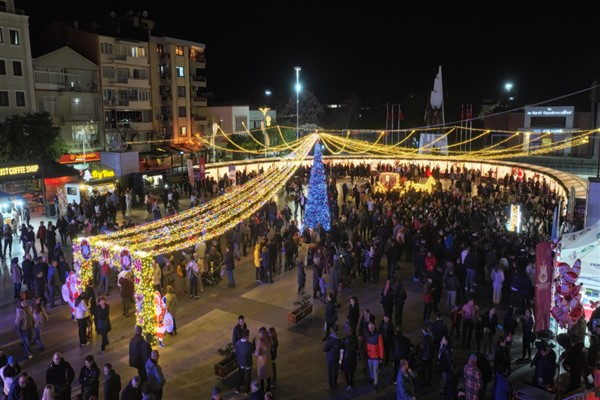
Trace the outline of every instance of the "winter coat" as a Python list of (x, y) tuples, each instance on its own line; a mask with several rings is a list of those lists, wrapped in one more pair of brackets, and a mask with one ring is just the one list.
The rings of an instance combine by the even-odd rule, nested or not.
[(100, 371), (96, 363), (94, 361), (89, 369), (85, 364), (81, 368), (79, 376), (79, 381), (81, 385), (81, 390), (85, 398), (88, 398), (93, 395), (98, 397), (99, 393), (99, 383)]
[(105, 303), (105, 307), (103, 308), (99, 306), (97, 309), (97, 319), (96, 321), (97, 325), (96, 329), (98, 333), (102, 334), (106, 334), (111, 331), (112, 327), (111, 328), (110, 313), (110, 309), (109, 305)]
[(340, 339), (335, 332), (331, 332), (327, 338), (323, 348), (323, 352), (325, 353), (327, 363), (339, 363), (340, 355), (341, 343)]

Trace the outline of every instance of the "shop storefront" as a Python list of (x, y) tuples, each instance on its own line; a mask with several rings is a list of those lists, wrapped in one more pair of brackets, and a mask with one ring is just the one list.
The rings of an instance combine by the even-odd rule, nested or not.
[(66, 212), (66, 205), (74, 202), (78, 204), (88, 200), (92, 197), (104, 196), (117, 190), (119, 183), (115, 176), (114, 170), (100, 163), (96, 163), (83, 170), (81, 178), (78, 182), (73, 182), (65, 184), (59, 191), (59, 196), (61, 207), (61, 213)]
[(0, 190), (7, 194), (6, 207), (16, 207), (22, 216), (56, 216), (58, 195), (58, 188), (70, 182), (76, 182), (80, 174), (76, 169), (51, 161), (36, 163), (32, 162), (0, 164)]

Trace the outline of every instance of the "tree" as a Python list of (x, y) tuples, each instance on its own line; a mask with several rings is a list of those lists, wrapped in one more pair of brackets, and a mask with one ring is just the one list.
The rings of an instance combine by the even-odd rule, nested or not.
[[(310, 124), (319, 125), (319, 119), (323, 113), (323, 109), (318, 100), (311, 91), (304, 91), (300, 93), (299, 100), (299, 117), (298, 122), (299, 126)], [(290, 96), (287, 103), (282, 108), (282, 115), (277, 118), (282, 120), (290, 126), (296, 126), (296, 94)]]
[(57, 160), (60, 156), (68, 151), (68, 147), (60, 136), (60, 128), (53, 125), (52, 120), (49, 113), (43, 112), (41, 113), (26, 113), (9, 117), (2, 123), (0, 123), (0, 144), (0, 162), (11, 162), (27, 160), (33, 162), (38, 162), (52, 160)]
[(327, 190), (327, 185), (324, 168), (322, 160), (322, 146), (318, 141), (314, 148), (314, 155), (313, 164), (309, 180), (308, 191), (308, 196), (304, 214), (304, 224), (310, 228), (315, 229), (320, 224), (326, 231), (330, 231), (330, 217)]

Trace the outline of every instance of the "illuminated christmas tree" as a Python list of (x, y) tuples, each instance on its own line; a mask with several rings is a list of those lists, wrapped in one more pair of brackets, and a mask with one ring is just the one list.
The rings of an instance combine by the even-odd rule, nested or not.
[(319, 223), (326, 231), (330, 231), (330, 217), (327, 190), (327, 185), (322, 157), (322, 151), (321, 144), (317, 142), (314, 149), (314, 157), (308, 187), (308, 196), (305, 208), (304, 217), (304, 225), (312, 229), (316, 229)]

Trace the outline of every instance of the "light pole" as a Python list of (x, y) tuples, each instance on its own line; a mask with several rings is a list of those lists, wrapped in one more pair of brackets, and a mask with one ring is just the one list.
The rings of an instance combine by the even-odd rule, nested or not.
[(299, 78), (299, 74), (301, 70), (301, 66), (295, 66), (294, 68), (296, 72), (296, 84), (295, 88), (296, 92), (296, 127), (297, 141), (299, 137), (299, 94), (301, 87), (300, 88)]

